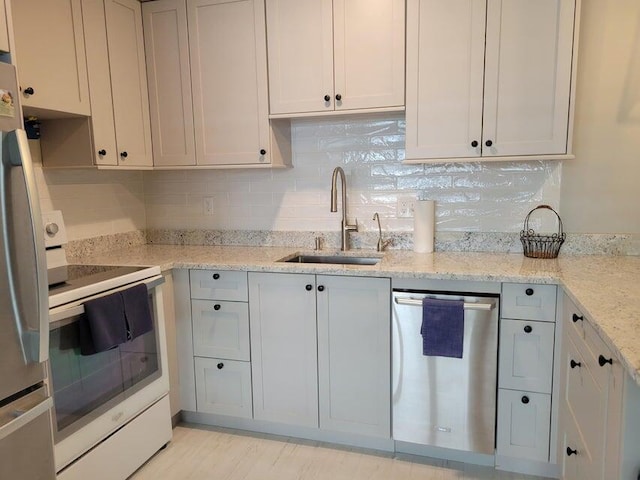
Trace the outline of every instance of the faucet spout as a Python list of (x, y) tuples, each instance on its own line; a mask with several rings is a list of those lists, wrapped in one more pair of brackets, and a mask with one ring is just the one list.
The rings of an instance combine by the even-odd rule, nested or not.
[(349, 249), (349, 244), (348, 231), (358, 231), (357, 218), (355, 224), (349, 224), (347, 217), (346, 179), (344, 171), (341, 167), (336, 167), (333, 172), (331, 186), (331, 201), (330, 212), (337, 212), (337, 179), (340, 178), (341, 184), (342, 220), (341, 223), (341, 250), (345, 251)]

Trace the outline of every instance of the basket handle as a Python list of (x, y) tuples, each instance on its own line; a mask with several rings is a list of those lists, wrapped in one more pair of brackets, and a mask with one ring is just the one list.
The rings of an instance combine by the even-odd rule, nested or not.
[(559, 215), (551, 206), (542, 204), (536, 207), (531, 210), (527, 215), (525, 219), (524, 226), (524, 232), (530, 232), (529, 225), (529, 218), (533, 212), (539, 209), (547, 209), (552, 211), (556, 216), (558, 220), (559, 230), (558, 235), (561, 236), (564, 234), (563, 223)]

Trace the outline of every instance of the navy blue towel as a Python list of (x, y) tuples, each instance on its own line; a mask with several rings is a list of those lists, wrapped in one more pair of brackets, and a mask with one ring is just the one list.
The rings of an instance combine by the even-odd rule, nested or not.
[(153, 330), (153, 320), (149, 304), (149, 297), (146, 285), (139, 284), (122, 291), (120, 291), (123, 299), (125, 316), (129, 330), (129, 341), (137, 337)]
[(127, 341), (127, 329), (123, 299), (119, 292), (112, 294), (86, 301), (84, 305), (85, 313), (79, 322), (79, 335), (81, 355), (90, 355), (111, 349)]
[(425, 297), (423, 301), (423, 318), (420, 332), (423, 338), (423, 356), (438, 356), (458, 358), (462, 358), (463, 354), (464, 330), (464, 300), (444, 300)]

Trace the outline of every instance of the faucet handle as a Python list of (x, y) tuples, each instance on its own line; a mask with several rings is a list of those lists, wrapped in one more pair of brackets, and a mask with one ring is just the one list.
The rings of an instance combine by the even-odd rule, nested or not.
[(357, 217), (355, 220), (355, 224), (350, 224), (345, 220), (344, 230), (347, 231), (353, 231), (358, 232), (359, 225), (358, 224)]

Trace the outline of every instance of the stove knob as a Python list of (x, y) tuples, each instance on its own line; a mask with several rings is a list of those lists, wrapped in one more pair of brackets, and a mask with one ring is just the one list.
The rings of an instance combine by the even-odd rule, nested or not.
[(55, 223), (50, 223), (45, 226), (45, 230), (47, 234), (51, 237), (55, 236), (57, 234), (59, 230), (59, 226)]

